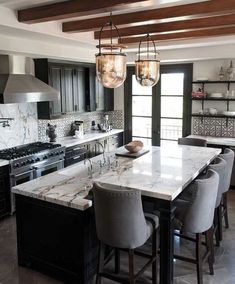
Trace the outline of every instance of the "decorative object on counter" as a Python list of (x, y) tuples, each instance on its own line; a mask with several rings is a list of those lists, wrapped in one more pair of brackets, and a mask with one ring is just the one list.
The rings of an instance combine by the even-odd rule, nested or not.
[(142, 141), (136, 140), (133, 141), (124, 146), (130, 153), (136, 153), (143, 149), (143, 145), (144, 146)]
[(109, 121), (109, 117), (106, 113), (106, 115), (104, 115), (104, 119), (102, 124), (100, 124), (100, 130), (103, 132), (107, 132), (113, 129), (112, 128), (111, 126), (112, 124), (111, 125)]
[(49, 123), (48, 122), (48, 127), (46, 131), (47, 136), (50, 138), (50, 142), (56, 142), (56, 139), (57, 135), (55, 131), (56, 131), (56, 125), (52, 125)]
[(96, 124), (94, 120), (91, 122), (91, 130), (96, 130)]
[(235, 71), (234, 69), (232, 59), (230, 62), (230, 65), (228, 69), (227, 68), (227, 72), (228, 80), (233, 80), (234, 79), (234, 75)]
[(74, 134), (73, 138), (80, 139), (84, 138), (84, 133), (83, 132), (79, 130), (75, 130), (75, 136)]
[(1, 123), (3, 128), (8, 127), (10, 127), (10, 125), (9, 121), (13, 121), (15, 119), (13, 118), (0, 118), (0, 125)]
[(221, 66), (219, 74), (219, 78), (221, 81), (225, 79), (225, 72), (222, 66)]
[[(116, 88), (122, 85), (126, 78), (126, 62), (127, 64), (126, 54), (121, 51), (127, 47), (121, 44), (117, 44), (113, 43), (112, 33), (113, 29), (116, 30), (120, 43), (121, 39), (118, 29), (114, 23), (113, 25), (112, 16), (112, 12), (110, 15), (110, 21), (102, 26), (99, 37), (99, 45), (95, 46), (99, 49), (99, 53), (96, 56), (96, 71), (97, 77), (104, 87), (109, 88)], [(110, 43), (101, 44), (101, 36), (103, 30), (106, 26), (110, 27), (110, 32), (111, 36), (110, 39)]]
[[(157, 84), (159, 77), (160, 62), (157, 58), (158, 52), (157, 53), (155, 42), (154, 42), (149, 34), (148, 34), (144, 37), (143, 37), (139, 44), (138, 53), (138, 60), (135, 61), (135, 74), (137, 82), (142, 86), (151, 87)], [(146, 58), (141, 58), (141, 54), (142, 56), (146, 53), (141, 53), (140, 48), (141, 50), (141, 45), (143, 41), (147, 41), (147, 42)], [(149, 47), (150, 41), (152, 44), (154, 49), (153, 53), (149, 51)], [(150, 55), (152, 55), (152, 58), (150, 58)]]
[(71, 135), (75, 135), (75, 131), (81, 131), (79, 132), (84, 133), (84, 122), (81, 120), (75, 120), (71, 125)]

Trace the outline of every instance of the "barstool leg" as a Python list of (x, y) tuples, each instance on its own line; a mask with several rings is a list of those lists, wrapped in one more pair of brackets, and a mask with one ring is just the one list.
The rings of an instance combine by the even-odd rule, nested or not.
[(223, 218), (222, 213), (222, 207), (220, 204), (217, 209), (218, 219), (218, 231), (219, 241), (222, 241), (223, 236), (222, 229), (222, 223), (223, 225), (222, 218)]
[(213, 230), (211, 233), (211, 228), (205, 233), (206, 235), (206, 242), (207, 252), (209, 252), (208, 259), (207, 259), (209, 267), (210, 273), (210, 275), (214, 275), (213, 263), (214, 261), (214, 254), (213, 249), (214, 251), (213, 244)]
[(100, 273), (104, 272), (103, 271), (104, 263), (104, 246), (102, 242), (99, 242), (99, 249), (98, 262), (98, 266), (96, 278), (96, 284), (101, 284), (101, 277)]
[(133, 249), (129, 249), (129, 283), (131, 284), (135, 284), (134, 271), (134, 251)]
[(229, 228), (228, 213), (227, 198), (227, 193), (226, 191), (223, 195), (223, 203), (224, 211), (225, 225), (226, 228)]
[(214, 219), (214, 224), (215, 234), (216, 246), (220, 247), (218, 246), (220, 246), (219, 230), (219, 219), (218, 212), (218, 208), (215, 208)]
[(115, 249), (115, 273), (118, 274), (120, 273), (120, 250), (116, 248)]
[(198, 233), (196, 235), (196, 253), (197, 275), (197, 280), (198, 284), (202, 284), (203, 283), (202, 266), (202, 260), (201, 243), (202, 240), (201, 235), (202, 234)]
[(157, 265), (158, 267), (157, 262), (158, 264), (157, 259), (157, 250), (158, 246), (157, 239), (157, 231), (156, 229), (153, 233), (152, 238), (152, 257), (156, 257), (156, 259), (152, 264), (152, 284), (157, 284)]

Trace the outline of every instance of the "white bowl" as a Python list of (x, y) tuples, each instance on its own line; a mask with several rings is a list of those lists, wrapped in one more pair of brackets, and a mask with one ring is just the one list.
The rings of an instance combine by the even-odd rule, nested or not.
[(235, 116), (235, 111), (222, 111), (222, 113), (220, 114), (227, 116)]

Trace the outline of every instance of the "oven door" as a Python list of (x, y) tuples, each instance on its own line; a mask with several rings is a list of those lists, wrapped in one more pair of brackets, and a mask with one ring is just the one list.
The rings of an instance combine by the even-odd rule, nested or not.
[[(12, 173), (10, 176), (10, 182), (11, 188), (15, 186), (19, 185), (34, 179), (34, 169), (31, 169), (27, 171), (26, 172), (14, 174)], [(15, 196), (11, 191), (11, 213), (12, 215), (15, 211)]]
[(51, 163), (47, 161), (48, 162), (41, 163), (34, 166), (34, 178), (36, 178), (47, 175), (48, 174), (59, 170), (64, 168), (64, 159), (58, 161), (52, 162)]

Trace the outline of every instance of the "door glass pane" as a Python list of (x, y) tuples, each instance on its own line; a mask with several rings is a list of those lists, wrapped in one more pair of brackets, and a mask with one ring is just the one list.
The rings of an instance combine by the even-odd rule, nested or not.
[(135, 95), (150, 95), (151, 97), (152, 93), (152, 88), (150, 87), (144, 87), (139, 84), (136, 80), (135, 75), (132, 75), (132, 94)]
[(132, 99), (132, 114), (138, 116), (151, 116), (152, 114), (152, 97), (150, 96), (133, 96)]
[(144, 146), (152, 146), (152, 142), (151, 138), (144, 138), (140, 137), (142, 138), (138, 137), (134, 137), (133, 135), (132, 139), (135, 140), (139, 140), (143, 142)]
[(165, 146), (169, 147), (173, 147), (177, 145), (179, 143), (177, 141), (165, 140), (161, 140), (160, 142), (160, 146), (164, 146), (165, 148)]
[(183, 97), (166, 97), (162, 96), (161, 99), (161, 117), (173, 117), (182, 118), (183, 116)]
[(161, 138), (164, 139), (169, 139), (178, 140), (178, 138), (182, 137), (182, 119), (161, 119)]
[(182, 96), (183, 94), (183, 86), (184, 74), (182, 73), (171, 73), (169, 74), (161, 74), (161, 95), (169, 95), (167, 96), (175, 95)]
[(137, 117), (133, 117), (132, 120), (132, 135), (135, 136), (147, 137), (151, 137), (152, 131), (152, 127), (151, 118)]

